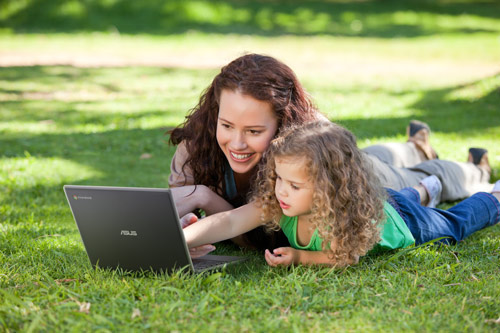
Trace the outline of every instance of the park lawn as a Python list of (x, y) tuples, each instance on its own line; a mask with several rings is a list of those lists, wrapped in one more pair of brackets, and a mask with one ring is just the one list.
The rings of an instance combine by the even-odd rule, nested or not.
[[(131, 275), (91, 269), (62, 190), (63, 184), (166, 187), (170, 160), (175, 149), (166, 144), (165, 130), (179, 123), (216, 71), (144, 67), (104, 68), (81, 68), (59, 66), (0, 68), (1, 99), (0, 220), (0, 321), (5, 330), (81, 330), (228, 330), (270, 330), (285, 329), (308, 330), (488, 330), (497, 327), (494, 321), (500, 316), (499, 297), (500, 226), (479, 232), (459, 245), (419, 248), (394, 258), (399, 252), (364, 258), (358, 266), (340, 270), (319, 267), (271, 268), (266, 265), (262, 254), (222, 245), (218, 252), (251, 256), (250, 262), (218, 272), (199, 275)], [(318, 82), (309, 76), (302, 79), (321, 105), (333, 104), (328, 116), (353, 130), (359, 137), (361, 146), (376, 142), (404, 140), (404, 127), (412, 117), (428, 121), (434, 130), (432, 140), (443, 158), (464, 159), (469, 145), (489, 147), (492, 165), (498, 176), (500, 149), (500, 116), (498, 112), (500, 77), (494, 76), (460, 87), (412, 90), (402, 82), (397, 91), (360, 84), (354, 90), (333, 82)]]
[[(174, 26), (163, 20), (152, 25), (144, 16), (120, 19), (133, 11), (157, 13), (154, 0), (134, 5), (122, 1), (85, 1), (90, 7), (92, 22), (77, 19), (83, 10), (80, 2), (12, 1), (0, 15), (0, 62), (12, 55), (34, 58), (38, 54), (71, 58), (83, 55), (82, 64), (107, 64), (111, 67), (79, 67), (41, 61), (44, 66), (0, 67), (0, 326), (3, 331), (195, 331), (293, 331), (496, 331), (500, 324), (500, 225), (481, 231), (455, 246), (429, 246), (364, 257), (358, 266), (337, 270), (321, 267), (269, 268), (261, 253), (239, 249), (227, 244), (218, 245), (218, 253), (250, 256), (244, 264), (205, 274), (134, 274), (91, 268), (61, 187), (66, 184), (167, 187), (170, 160), (175, 149), (167, 144), (166, 130), (181, 123), (221, 65), (246, 51), (268, 53), (290, 64), (322, 110), (332, 121), (336, 121), (356, 133), (361, 147), (380, 142), (405, 141), (405, 127), (412, 118), (428, 122), (433, 129), (432, 141), (441, 158), (465, 162), (468, 146), (487, 147), (493, 169), (492, 182), (500, 178), (500, 21), (496, 2), (408, 1), (406, 6), (397, 1), (365, 1), (358, 5), (344, 1), (304, 2), (305, 11), (276, 1), (171, 2), (174, 10), (181, 8), (194, 17), (179, 15)], [(347, 13), (335, 18), (341, 25), (324, 25), (324, 13), (339, 9)], [(105, 6), (114, 6), (115, 26), (105, 25)], [(65, 15), (55, 18), (49, 15), (54, 6), (63, 6)], [(247, 20), (244, 11), (261, 13), (258, 21)], [(215, 9), (197, 17), (197, 6)]]

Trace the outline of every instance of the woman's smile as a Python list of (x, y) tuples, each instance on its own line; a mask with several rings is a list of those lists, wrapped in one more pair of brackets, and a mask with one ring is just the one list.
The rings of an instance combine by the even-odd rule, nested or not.
[(240, 153), (230, 150), (230, 155), (234, 161), (242, 163), (242, 162), (246, 162), (250, 160), (251, 158), (255, 153)]
[(216, 135), (219, 146), (226, 157), (233, 172), (239, 174), (246, 174), (253, 171), (261, 159), (263, 154), (267, 149), (277, 130), (278, 123), (273, 110), (271, 104), (254, 98), (248, 95), (243, 94), (237, 90), (222, 90), (219, 103), (219, 110)]

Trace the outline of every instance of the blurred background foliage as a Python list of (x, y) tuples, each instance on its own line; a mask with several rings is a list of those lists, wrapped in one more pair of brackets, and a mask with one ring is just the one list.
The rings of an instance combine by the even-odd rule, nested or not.
[(395, 37), (417, 37), (437, 34), (472, 33), (500, 31), (500, 2), (467, 0), (458, 1), (442, 0), (385, 0), (371, 1), (367, 0), (347, 1), (336, 0), (322, 1), (229, 0), (221, 1), (144, 0), (140, 1), (113, 0), (3, 0), (0, 3), (0, 27), (4, 33), (99, 32), (117, 32), (127, 34), (146, 34), (163, 35), (185, 33), (193, 30), (208, 33), (233, 34), (249, 34), (266, 36), (295, 35), (328, 35), (390, 38)]

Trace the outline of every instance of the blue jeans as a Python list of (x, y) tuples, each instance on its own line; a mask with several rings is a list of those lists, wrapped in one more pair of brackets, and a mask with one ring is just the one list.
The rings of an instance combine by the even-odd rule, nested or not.
[(452, 243), (460, 241), (475, 232), (499, 222), (500, 218), (500, 204), (496, 197), (488, 193), (482, 192), (477, 193), (461, 202), (450, 209), (446, 210), (425, 207), (420, 204), (420, 195), (414, 188), (405, 188), (398, 192), (391, 189), (386, 189), (390, 197), (388, 200), (400, 214), (410, 230), (415, 239), (416, 245), (421, 244), (440, 237), (449, 237)]

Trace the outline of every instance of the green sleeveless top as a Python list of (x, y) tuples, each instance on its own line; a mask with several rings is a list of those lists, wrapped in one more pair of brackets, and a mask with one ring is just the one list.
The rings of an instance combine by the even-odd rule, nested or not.
[[(381, 223), (382, 228), (381, 233), (381, 241), (375, 245), (373, 249), (369, 252), (379, 252), (381, 251), (407, 247), (408, 246), (414, 244), (415, 240), (406, 224), (398, 212), (386, 201), (384, 204), (384, 213), (386, 217), (385, 221)], [(317, 228), (314, 232), (308, 245), (304, 246), (299, 245), (297, 239), (297, 217), (290, 217), (283, 215), (280, 221), (281, 228), (288, 239), (292, 247), (299, 250), (318, 251), (322, 251), (322, 239), (319, 237)]]

